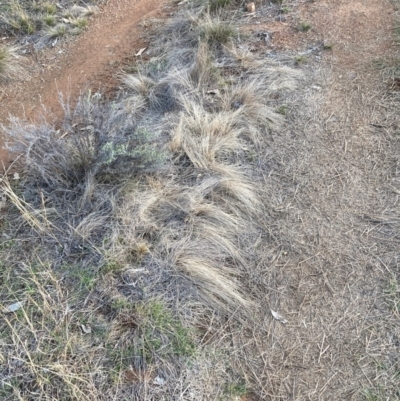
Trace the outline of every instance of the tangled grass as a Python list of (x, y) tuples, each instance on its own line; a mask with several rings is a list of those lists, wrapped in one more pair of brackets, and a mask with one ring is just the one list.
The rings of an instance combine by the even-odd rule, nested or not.
[(52, 1), (18, 0), (12, 0), (0, 5), (0, 34), (21, 37), (29, 37), (29, 40), (34, 42), (38, 48), (45, 46), (51, 41), (68, 33), (77, 34), (86, 28), (90, 16), (98, 12), (96, 5), (99, 1), (82, 2), (73, 0), (66, 0), (59, 2)]
[(219, 35), (223, 22), (199, 11), (193, 18), (182, 14), (169, 24), (154, 47), (155, 61), (142, 66), (136, 74), (127, 74), (122, 77), (124, 88), (115, 102), (104, 103), (98, 94), (83, 96), (74, 110), (64, 103), (65, 117), (60, 125), (45, 123), (33, 127), (15, 119), (11, 127), (3, 127), (10, 139), (10, 150), (24, 155), (24, 179), (16, 183), (4, 177), (1, 187), (8, 199), (8, 241), (3, 249), (1, 302), (3, 306), (21, 300), (22, 306), (14, 315), (4, 312), (5, 324), (0, 327), (7, 344), (0, 355), (3, 361), (15, 358), (21, 362), (4, 369), (3, 398), (103, 400), (128, 398), (137, 400), (235, 398), (257, 391), (256, 376), (248, 373), (261, 362), (253, 363), (249, 347), (238, 347), (231, 340), (245, 341), (242, 331), (261, 326), (264, 312), (252, 283), (260, 239), (267, 234), (261, 218), (265, 212), (255, 155), (263, 149), (269, 136), (280, 133), (284, 123), (282, 115), (276, 112), (280, 94), (294, 90), (302, 75), (298, 71), (246, 55), (246, 63), (235, 47), (235, 35)]
[(14, 78), (24, 76), (25, 72), (21, 64), (21, 58), (16, 47), (0, 46), (0, 83), (3, 83), (9, 81)]

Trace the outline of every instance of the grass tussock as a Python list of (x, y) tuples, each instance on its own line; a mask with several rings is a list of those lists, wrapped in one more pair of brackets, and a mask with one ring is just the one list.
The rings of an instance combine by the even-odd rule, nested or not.
[[(7, 237), (10, 245), (2, 250), (3, 280), (0, 302), (4, 306), (21, 301), (23, 305), (17, 313), (8, 315), (2, 328), (7, 344), (3, 358), (14, 355), (23, 361), (16, 382), (13, 371), (7, 377), (5, 395), (11, 399), (15, 396), (41, 398), (89, 400), (132, 399), (171, 399), (183, 396), (182, 388), (194, 399), (230, 399), (250, 394), (257, 382), (252, 371), (261, 369), (261, 359), (251, 346), (238, 347), (235, 340), (252, 345), (246, 335), (262, 328), (265, 305), (261, 308), (254, 270), (259, 264), (257, 250), (262, 237), (267, 235), (261, 222), (265, 212), (257, 170), (258, 156), (271, 136), (281, 134), (284, 123), (282, 114), (276, 112), (283, 94), (292, 91), (300, 77), (299, 72), (246, 55), (246, 64), (236, 49), (234, 30), (224, 22), (199, 13), (171, 23), (177, 36), (162, 35), (154, 45), (155, 58), (138, 67), (135, 73), (122, 75), (123, 89), (114, 102), (105, 102), (98, 93), (84, 95), (73, 110), (64, 102), (65, 118), (59, 126), (46, 123), (34, 126), (15, 120), (10, 128), (4, 128), (10, 140), (10, 150), (23, 155), (25, 169), (22, 180), (3, 179), (1, 186), (7, 197)], [(72, 9), (69, 18), (77, 18)], [(230, 48), (222, 46), (231, 41)]]
[(26, 36), (30, 36), (29, 40), (33, 42), (38, 49), (48, 44), (50, 40), (64, 35), (68, 33), (76, 34), (85, 29), (88, 23), (88, 18), (97, 13), (97, 6), (98, 0), (84, 3), (73, 0), (68, 0), (61, 2), (28, 0), (24, 1), (18, 0), (13, 0), (4, 5), (0, 4), (0, 33), (3, 35), (10, 35), (19, 37)]
[(14, 78), (24, 76), (25, 74), (24, 70), (21, 64), (21, 58), (16, 47), (2, 46), (0, 48), (0, 83), (4, 83)]
[(220, 46), (226, 44), (237, 35), (234, 27), (230, 24), (226, 22), (210, 19), (212, 18), (207, 18), (201, 25), (201, 36), (204, 41), (213, 46)]

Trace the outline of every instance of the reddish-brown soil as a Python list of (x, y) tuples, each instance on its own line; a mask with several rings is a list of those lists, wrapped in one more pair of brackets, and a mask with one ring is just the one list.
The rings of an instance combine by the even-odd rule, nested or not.
[[(30, 73), (30, 78), (22, 82), (14, 82), (0, 89), (0, 122), (6, 124), (10, 115), (35, 121), (41, 114), (44, 108), (54, 116), (58, 117), (62, 115), (62, 110), (59, 100), (58, 92), (70, 97), (72, 102), (78, 97), (80, 92), (90, 88), (100, 89), (105, 92), (117, 85), (116, 75), (121, 66), (135, 59), (135, 53), (141, 48), (147, 46), (146, 28), (151, 22), (166, 16), (168, 10), (165, 6), (166, 1), (146, 0), (109, 0), (95, 17), (90, 21), (89, 28), (75, 40), (62, 43), (39, 53), (33, 53), (29, 60), (25, 60)], [(0, 160), (7, 165), (9, 160), (0, 140)]]

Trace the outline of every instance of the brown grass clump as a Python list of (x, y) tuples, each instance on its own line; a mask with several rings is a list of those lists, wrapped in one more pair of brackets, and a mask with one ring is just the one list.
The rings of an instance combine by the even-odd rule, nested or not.
[(4, 83), (14, 78), (24, 76), (25, 72), (21, 64), (21, 58), (18, 53), (18, 49), (16, 47), (0, 46), (0, 82)]

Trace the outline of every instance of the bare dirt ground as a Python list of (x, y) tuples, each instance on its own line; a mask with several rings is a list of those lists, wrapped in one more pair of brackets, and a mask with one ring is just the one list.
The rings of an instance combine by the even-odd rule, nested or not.
[(390, 280), (397, 280), (399, 271), (396, 233), (382, 235), (386, 221), (397, 221), (396, 205), (399, 186), (398, 161), (398, 140), (395, 134), (399, 121), (388, 92), (373, 64), (374, 60), (387, 58), (394, 52), (393, 5), (390, 1), (350, 0), (326, 0), (301, 5), (297, 12), (298, 21), (307, 21), (312, 29), (304, 34), (311, 41), (320, 40), (333, 45), (331, 54), (305, 68), (310, 78), (308, 91), (300, 95), (292, 113), (292, 121), (284, 138), (278, 138), (266, 159), (269, 165), (276, 163), (276, 178), (271, 170), (266, 189), (271, 197), (271, 209), (278, 211), (270, 218), (271, 234), (284, 249), (275, 256), (274, 265), (264, 279), (271, 283), (271, 293), (268, 297), (272, 309), (283, 311), (290, 322), (287, 326), (270, 325), (266, 349), (265, 399), (322, 400), (399, 400), (398, 386), (400, 325), (397, 314), (390, 310)]
[[(165, 2), (140, 0), (136, 1), (126, 0), (110, 0), (90, 22), (88, 30), (83, 33), (77, 39), (57, 45), (52, 49), (47, 49), (38, 53), (33, 52), (31, 59), (25, 61), (31, 73), (29, 79), (21, 83), (14, 82), (1, 89), (0, 95), (0, 122), (5, 123), (10, 115), (31, 120), (37, 119), (43, 111), (43, 107), (56, 117), (60, 117), (62, 110), (59, 100), (58, 92), (73, 99), (77, 98), (79, 93), (90, 88), (105, 90), (116, 87), (117, 83), (115, 75), (124, 63), (134, 60), (136, 52), (148, 44), (145, 36), (146, 28), (146, 22), (151, 25), (151, 20), (165, 17), (168, 11), (164, 7)], [(0, 155), (2, 161), (8, 158), (3, 149)]]

